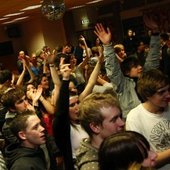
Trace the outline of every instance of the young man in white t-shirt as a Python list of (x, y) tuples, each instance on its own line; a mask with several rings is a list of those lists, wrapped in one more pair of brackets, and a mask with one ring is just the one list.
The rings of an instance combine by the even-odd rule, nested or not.
[(169, 103), (170, 95), (170, 85), (168, 77), (160, 71), (156, 69), (151, 70), (146, 72), (142, 76), (138, 81), (137, 88), (138, 93), (141, 97), (143, 99), (143, 103), (140, 104), (129, 112), (126, 121), (126, 130), (130, 130), (138, 132), (142, 134), (146, 137), (150, 144), (152, 149), (158, 153), (156, 164), (160, 169), (166, 170), (170, 170), (170, 107)]

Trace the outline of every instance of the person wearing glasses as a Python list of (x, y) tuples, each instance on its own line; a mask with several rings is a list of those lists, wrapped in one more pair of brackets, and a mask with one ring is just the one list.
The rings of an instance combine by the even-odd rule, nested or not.
[(130, 130), (135, 131), (145, 136), (147, 140), (148, 140), (153, 151), (157, 152), (158, 156), (156, 160), (156, 167), (165, 170), (169, 170), (170, 168), (170, 131), (169, 125), (170, 121), (170, 105), (169, 101), (170, 97), (170, 82), (167, 76), (157, 69), (153, 69), (144, 73), (138, 81), (137, 86), (137, 90), (139, 94), (143, 100), (143, 102), (129, 112), (127, 116), (126, 123), (126, 130)]

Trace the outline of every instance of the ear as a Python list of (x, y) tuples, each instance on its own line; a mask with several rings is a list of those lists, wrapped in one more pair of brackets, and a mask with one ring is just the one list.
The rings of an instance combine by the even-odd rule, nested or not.
[(12, 107), (11, 108), (10, 106), (9, 111), (14, 112), (16, 112), (16, 109)]
[(18, 135), (21, 140), (25, 140), (26, 138), (26, 136), (24, 131), (20, 131), (19, 130)]
[(89, 125), (91, 129), (94, 133), (99, 134), (101, 129), (101, 125), (98, 125), (93, 122), (92, 121)]

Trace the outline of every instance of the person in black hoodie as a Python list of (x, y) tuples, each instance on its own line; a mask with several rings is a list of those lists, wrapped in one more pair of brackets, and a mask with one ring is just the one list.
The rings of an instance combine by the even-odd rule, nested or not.
[(14, 143), (6, 147), (5, 152), (6, 159), (7, 163), (7, 166), (9, 170), (47, 170), (47, 165), (45, 160), (45, 156), (42, 149), (41, 150), (40, 145), (42, 145), (46, 143), (45, 129), (41, 124), (41, 122), (37, 115), (32, 111), (27, 110), (21, 114), (18, 114), (13, 120), (10, 125), (11, 131), (12, 131), (14, 135), (16, 135), (19, 140), (19, 143)]

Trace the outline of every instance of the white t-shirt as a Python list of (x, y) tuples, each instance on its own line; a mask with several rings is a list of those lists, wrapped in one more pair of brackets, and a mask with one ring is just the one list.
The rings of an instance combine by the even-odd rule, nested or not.
[(74, 128), (71, 124), (71, 141), (72, 149), (73, 157), (75, 157), (75, 151), (79, 148), (81, 140), (85, 138), (88, 138), (89, 137), (87, 133), (85, 131), (81, 126), (82, 125), (77, 124), (76, 123)]
[[(130, 130), (135, 131), (139, 133), (144, 135), (149, 142), (152, 149), (153, 150), (157, 152), (160, 152), (165, 150), (170, 149), (170, 106), (168, 106), (166, 110), (161, 114), (155, 114), (148, 111), (144, 108), (142, 104), (139, 104), (138, 106), (131, 110), (127, 116), (126, 123), (126, 130)], [(167, 164), (167, 165), (159, 169), (166, 170), (170, 170), (170, 164)]]

